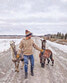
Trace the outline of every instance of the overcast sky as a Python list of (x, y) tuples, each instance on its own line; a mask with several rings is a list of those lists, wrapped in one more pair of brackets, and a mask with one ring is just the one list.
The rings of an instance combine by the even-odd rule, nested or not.
[(14, 35), (19, 34), (25, 34), (25, 30), (27, 29), (31, 31), (34, 35), (39, 35), (43, 34), (41, 35), (47, 34), (61, 32), (66, 33), (67, 31), (67, 0), (0, 0), (0, 35), (4, 34), (5, 35), (10, 34), (8, 35), (16, 34)]

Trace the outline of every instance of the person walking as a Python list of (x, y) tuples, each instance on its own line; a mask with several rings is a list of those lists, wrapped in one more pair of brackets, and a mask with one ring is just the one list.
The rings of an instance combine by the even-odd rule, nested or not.
[(31, 38), (32, 37), (32, 33), (30, 31), (26, 30), (25, 31), (26, 37), (22, 39), (19, 45), (19, 49), (18, 54), (22, 54), (20, 53), (23, 52), (24, 64), (25, 76), (25, 80), (28, 76), (28, 58), (30, 61), (31, 65), (30, 69), (31, 67), (31, 75), (34, 76), (34, 71), (33, 73), (34, 65), (34, 60), (33, 51), (33, 47), (37, 50), (41, 52), (43, 52), (43, 50), (38, 47)]

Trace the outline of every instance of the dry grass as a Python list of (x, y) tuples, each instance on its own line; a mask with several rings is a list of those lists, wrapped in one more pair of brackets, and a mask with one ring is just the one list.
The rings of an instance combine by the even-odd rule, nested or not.
[(59, 39), (59, 40), (55, 42), (63, 45), (67, 45), (67, 40), (63, 39)]
[(56, 38), (50, 38), (49, 40), (53, 42), (57, 40)]
[(58, 43), (63, 45), (67, 45), (67, 40), (63, 39), (52, 38), (48, 40), (50, 40), (50, 41)]

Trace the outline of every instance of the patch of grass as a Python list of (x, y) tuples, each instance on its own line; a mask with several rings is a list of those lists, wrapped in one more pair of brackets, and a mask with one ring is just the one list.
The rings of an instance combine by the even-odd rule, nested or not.
[(48, 39), (53, 42), (55, 42), (63, 45), (67, 45), (67, 40), (63, 39), (52, 38)]

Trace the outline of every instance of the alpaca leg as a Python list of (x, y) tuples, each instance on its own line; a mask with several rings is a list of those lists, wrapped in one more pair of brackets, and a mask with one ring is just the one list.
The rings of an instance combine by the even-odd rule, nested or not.
[(15, 73), (17, 70), (17, 66), (15, 61)]
[(52, 56), (52, 53), (50, 57), (50, 58), (52, 62), (52, 67), (54, 64), (54, 60)]
[(47, 57), (48, 64), (47, 62), (47, 66), (48, 65), (50, 61)]
[(42, 63), (42, 58), (40, 56), (40, 63)]
[(19, 72), (19, 62), (17, 62), (17, 72)]
[(52, 57), (52, 67), (54, 64), (54, 59)]
[(21, 61), (21, 69), (23, 69), (24, 65), (24, 58), (22, 58)]
[(24, 62), (23, 60), (21, 67), (22, 70), (24, 66)]

